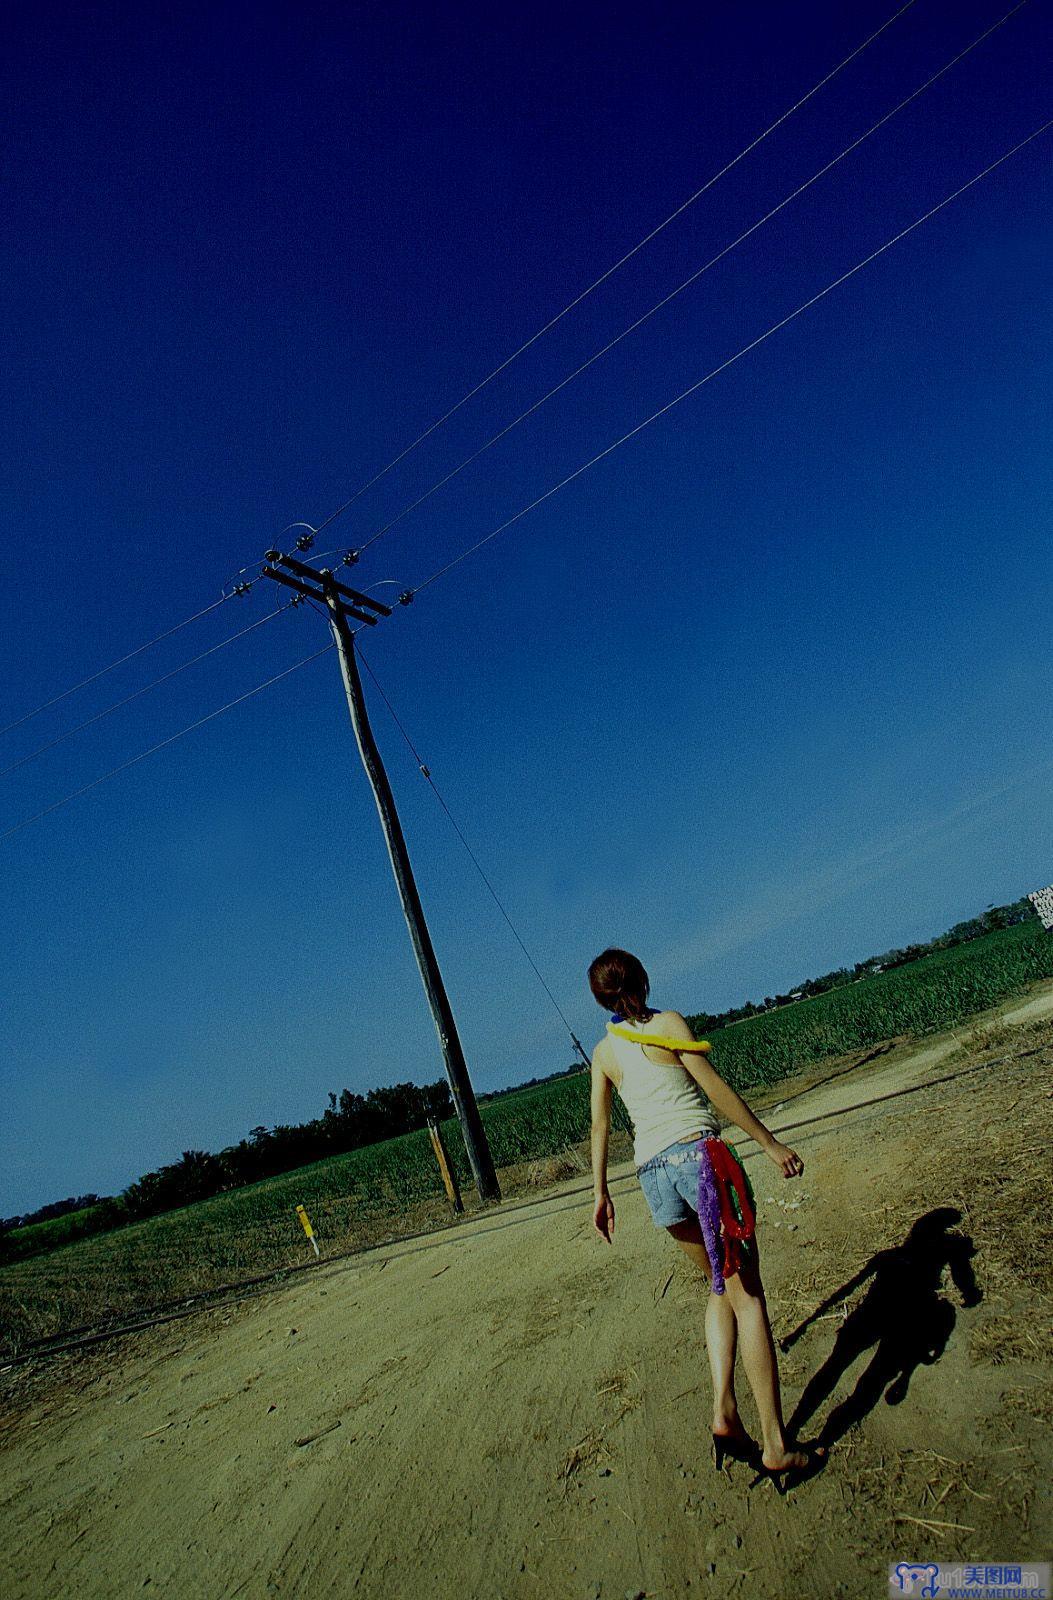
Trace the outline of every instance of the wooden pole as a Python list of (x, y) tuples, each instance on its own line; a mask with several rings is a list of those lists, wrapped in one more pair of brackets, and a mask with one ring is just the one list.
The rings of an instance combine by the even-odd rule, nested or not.
[(427, 1125), (433, 1149), (450, 1203), (456, 1213), (463, 1213), (463, 1205), (457, 1181), (452, 1169), (439, 1126), (435, 1119), (429, 1117)]
[(446, 1071), (479, 1197), (485, 1201), (500, 1201), (501, 1193), (451, 1008), (423, 912), (390, 785), (369, 721), (352, 636), (334, 578), (325, 568), (318, 575), (323, 588), (332, 634), (337, 648), (351, 719), (362, 762), (372, 787), (407, 925), (445, 1060)]

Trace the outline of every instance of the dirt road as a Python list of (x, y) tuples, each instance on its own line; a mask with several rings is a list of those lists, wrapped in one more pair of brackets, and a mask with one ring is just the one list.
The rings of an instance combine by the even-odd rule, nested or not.
[[(614, 1171), (615, 1248), (591, 1232), (589, 1185), (570, 1184), (532, 1204), (495, 1212), (448, 1233), (333, 1266), (253, 1302), (173, 1325), (65, 1363), (61, 1386), (10, 1393), (3, 1434), (0, 1548), (5, 1600), (308, 1596), (551, 1597), (556, 1600), (727, 1593), (778, 1597), (884, 1595), (889, 1560), (1047, 1558), (1050, 1552), (1053, 1394), (1047, 1328), (1053, 984), (979, 1038), (958, 1034), (890, 1054), (813, 1086), (787, 1083), (764, 1116), (776, 1129), (953, 1072), (953, 1079), (787, 1133), (807, 1163), (803, 1180), (788, 1184), (750, 1143), (742, 1144), (757, 1193), (763, 1268), (775, 1333), (783, 1338), (883, 1251), (878, 1270), (809, 1325), (782, 1360), (788, 1414), (809, 1382), (817, 1404), (803, 1437), (827, 1421), (833, 1448), (824, 1471), (783, 1498), (737, 1463), (716, 1474), (708, 1458), (708, 1390), (700, 1282), (664, 1232), (654, 1229), (630, 1167)], [(739, 1398), (748, 1423), (754, 1414), (744, 1378)], [(938, 1207), (960, 1213), (915, 1227)]]

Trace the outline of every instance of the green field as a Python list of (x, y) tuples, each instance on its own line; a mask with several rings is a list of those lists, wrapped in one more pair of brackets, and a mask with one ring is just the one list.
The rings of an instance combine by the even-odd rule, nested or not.
[[(69, 1235), (90, 1220), (81, 1213), (14, 1232), (8, 1241), (23, 1256), (0, 1269), (0, 1324), (6, 1349), (17, 1348), (24, 1340), (203, 1288), (302, 1261), (307, 1253), (293, 1207), (305, 1204), (325, 1249), (347, 1250), (370, 1240), (416, 1203), (444, 1198), (427, 1132), (422, 1130), (223, 1194), (186, 1208), (80, 1240)], [(813, 1061), (858, 1050), (900, 1035), (920, 1035), (954, 1025), (1053, 974), (1053, 935), (1029, 921), (712, 1033), (713, 1062), (738, 1089), (770, 1084)], [(552, 1156), (589, 1138), (589, 1082), (584, 1072), (500, 1097), (481, 1111), (497, 1168)], [(448, 1149), (462, 1189), (472, 1181), (457, 1122), (452, 1118), (443, 1126)]]
[(711, 1034), (714, 1063), (737, 1089), (772, 1083), (808, 1062), (864, 1048), (901, 1035), (919, 1036), (949, 1027), (996, 1004), (1038, 980), (1053, 976), (1053, 932), (1046, 932), (1036, 919), (925, 956), (907, 966), (877, 974)]
[[(304, 1204), (315, 1223), (337, 1211), (342, 1225), (352, 1216), (374, 1211), (390, 1214), (410, 1204), (444, 1193), (426, 1129), (335, 1156), (106, 1233), (106, 1239), (153, 1237), (161, 1246), (170, 1236), (182, 1240), (191, 1230), (233, 1237), (255, 1230), (275, 1214), (286, 1218), (296, 1204)], [(587, 1135), (589, 1118), (589, 1081), (585, 1072), (506, 1095), (481, 1110), (495, 1164), (502, 1167), (558, 1153)], [(6, 1240), (15, 1261), (58, 1249), (94, 1232), (93, 1224), (98, 1208), (94, 1207), (12, 1231)], [(471, 1186), (471, 1174), (456, 1117), (441, 1124), (452, 1162), (463, 1189)]]

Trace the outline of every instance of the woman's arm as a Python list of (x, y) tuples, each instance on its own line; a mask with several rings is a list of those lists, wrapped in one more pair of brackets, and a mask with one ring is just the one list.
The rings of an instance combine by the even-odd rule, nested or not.
[(605, 1044), (602, 1040), (594, 1052), (591, 1073), (591, 1146), (594, 1188), (594, 1225), (598, 1233), (609, 1243), (613, 1243), (614, 1208), (607, 1189), (607, 1161), (611, 1114), (612, 1084), (603, 1069), (602, 1058)]
[[(799, 1176), (803, 1171), (803, 1162), (797, 1153), (777, 1140), (732, 1087), (725, 1082), (706, 1056), (686, 1052), (678, 1057), (718, 1112), (755, 1140), (761, 1148), (783, 1172), (786, 1177)], [(687, 1041), (694, 1041), (694, 1036), (685, 1018), (674, 1012), (661, 1013), (660, 1024), (661, 1032), (671, 1038), (682, 1037)]]

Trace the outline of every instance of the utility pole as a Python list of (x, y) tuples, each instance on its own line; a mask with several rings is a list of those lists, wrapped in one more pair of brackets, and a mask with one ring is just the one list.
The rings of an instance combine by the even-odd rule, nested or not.
[(412, 944), (444, 1056), (447, 1075), (479, 1197), (485, 1201), (500, 1201), (501, 1192), (456, 1026), (422, 908), (393, 794), (369, 721), (348, 615), (367, 625), (375, 625), (379, 616), (390, 616), (391, 608), (339, 583), (329, 569), (318, 570), (277, 551), (269, 551), (263, 575), (325, 605), (338, 655), (354, 733), (364, 768), (372, 788)]

